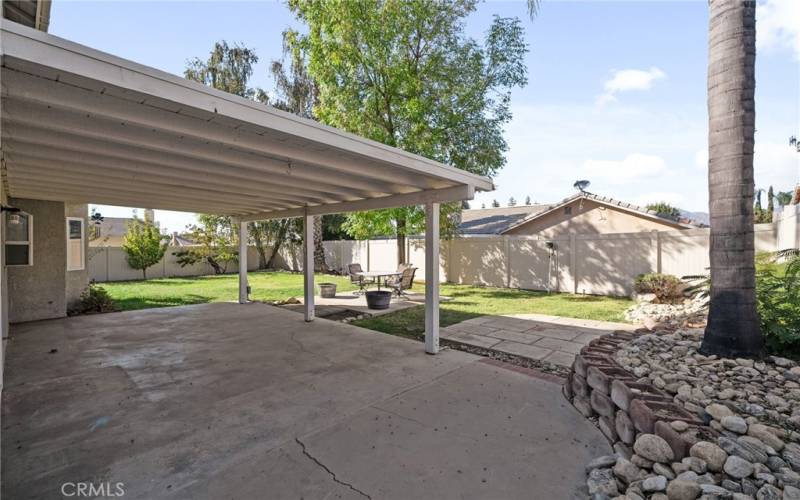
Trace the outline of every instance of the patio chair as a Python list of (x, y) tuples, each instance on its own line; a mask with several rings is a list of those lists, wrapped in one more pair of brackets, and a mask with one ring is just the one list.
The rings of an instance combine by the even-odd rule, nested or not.
[(407, 267), (403, 270), (399, 279), (388, 284), (388, 287), (392, 288), (394, 293), (396, 293), (398, 297), (402, 296), (406, 296), (405, 291), (412, 288), (415, 274), (417, 268), (413, 267)]
[(355, 293), (363, 293), (368, 286), (369, 285), (374, 283), (374, 280), (364, 278), (363, 276), (359, 275), (363, 270), (359, 263), (352, 263), (347, 266), (348, 273), (351, 283), (358, 286), (359, 290)]

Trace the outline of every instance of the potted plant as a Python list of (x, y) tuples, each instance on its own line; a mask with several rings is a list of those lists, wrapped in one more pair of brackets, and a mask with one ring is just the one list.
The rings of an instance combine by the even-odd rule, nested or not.
[(337, 285), (334, 283), (319, 283), (320, 293), (321, 298), (334, 298), (336, 295), (336, 291)]
[(388, 290), (374, 290), (365, 292), (368, 309), (387, 309), (389, 308), (392, 292)]

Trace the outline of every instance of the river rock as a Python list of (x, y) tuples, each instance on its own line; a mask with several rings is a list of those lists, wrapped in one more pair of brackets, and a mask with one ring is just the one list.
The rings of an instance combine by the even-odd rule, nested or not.
[(717, 472), (722, 470), (728, 455), (721, 447), (713, 443), (705, 441), (701, 441), (695, 444), (689, 449), (690, 456), (698, 458), (706, 462), (707, 468), (712, 471)]
[(781, 451), (785, 444), (773, 431), (769, 426), (758, 424), (753, 424), (748, 427), (747, 434), (760, 440), (765, 444), (777, 451)]
[(643, 434), (634, 442), (634, 451), (639, 455), (654, 462), (667, 463), (671, 462), (674, 458), (674, 454), (668, 443), (662, 438), (653, 434)]
[(735, 415), (731, 409), (724, 405), (715, 403), (715, 404), (708, 405), (704, 410), (709, 414), (716, 420), (721, 421), (724, 417), (733, 416)]
[(667, 478), (663, 476), (659, 475), (657, 476), (652, 476), (645, 479), (642, 483), (642, 490), (645, 492), (657, 492), (664, 491), (667, 486)]
[(669, 500), (694, 500), (701, 494), (701, 488), (697, 483), (690, 481), (676, 480), (670, 482), (667, 487), (666, 493)]
[(641, 469), (625, 458), (619, 457), (616, 462), (613, 468), (613, 474), (627, 484), (633, 483), (634, 481), (638, 480), (641, 472)]
[(606, 495), (610, 497), (618, 496), (619, 492), (616, 481), (611, 469), (594, 469), (590, 471), (586, 484), (590, 495)]
[(748, 431), (748, 426), (745, 420), (738, 416), (732, 415), (723, 417), (720, 422), (722, 426), (726, 429), (739, 434), (744, 434)]
[(733, 455), (728, 457), (724, 465), (724, 472), (737, 479), (741, 479), (750, 476), (753, 472), (754, 469), (753, 464), (737, 456)]

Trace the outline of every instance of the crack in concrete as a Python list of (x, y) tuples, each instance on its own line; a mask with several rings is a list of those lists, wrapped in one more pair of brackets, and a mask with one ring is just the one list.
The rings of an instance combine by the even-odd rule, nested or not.
[(335, 473), (318, 459), (310, 454), (307, 449), (306, 446), (299, 438), (295, 437), (296, 444), (300, 444), (303, 454), (329, 474), (333, 480), (333, 481), (346, 487), (370, 500), (372, 500), (370, 495), (360, 490), (353, 485), (339, 479)]

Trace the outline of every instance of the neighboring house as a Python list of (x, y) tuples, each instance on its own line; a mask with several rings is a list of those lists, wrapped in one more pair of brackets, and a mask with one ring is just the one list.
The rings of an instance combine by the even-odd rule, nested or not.
[(464, 235), (494, 235), (501, 234), (509, 228), (525, 219), (533, 214), (546, 210), (549, 205), (520, 205), (512, 207), (487, 208), (463, 210), (461, 213), (461, 222), (459, 226), (459, 232)]
[(468, 235), (538, 235), (545, 238), (554, 238), (572, 233), (579, 234), (593, 234), (626, 233), (659, 230), (686, 229), (698, 227), (686, 220), (663, 217), (652, 211), (627, 203), (585, 192), (581, 192), (552, 205), (536, 205), (470, 210), (462, 211), (461, 234)]
[[(130, 224), (138, 222), (142, 220), (134, 217), (129, 218), (115, 217), (103, 217), (99, 223), (95, 223), (90, 230), (90, 246), (95, 247), (100, 246), (121, 247)], [(144, 221), (155, 224), (158, 228), (158, 224), (154, 219), (154, 212), (151, 208), (144, 210)]]

